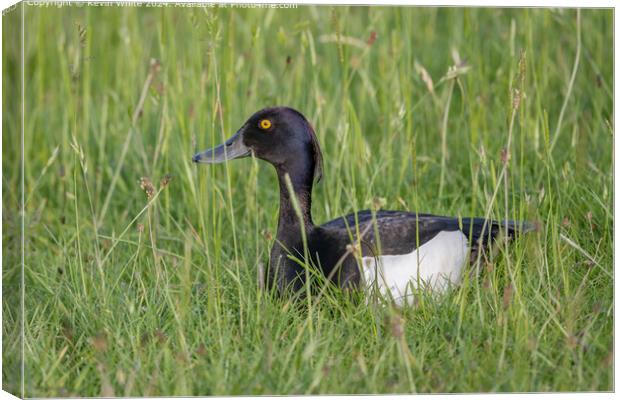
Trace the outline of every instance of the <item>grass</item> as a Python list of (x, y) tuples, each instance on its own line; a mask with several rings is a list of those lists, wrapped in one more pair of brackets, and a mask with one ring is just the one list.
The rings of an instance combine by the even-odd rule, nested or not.
[[(613, 391), (612, 143), (613, 139), (612, 10), (443, 8), (385, 7), (301, 7), (294, 9), (245, 8), (45, 7), (25, 6), (25, 112), (24, 141), (25, 311), (20, 313), (20, 106), (19, 8), (4, 16), (3, 125), (3, 389), (20, 394), (21, 323), (24, 327), (25, 396), (98, 396), (529, 391)], [(276, 225), (278, 196), (275, 175), (270, 166), (251, 159), (210, 167), (191, 165), (192, 153), (226, 140), (256, 109), (275, 104), (295, 106), (313, 122), (324, 152), (326, 174), (314, 191), (314, 220), (320, 222), (379, 203), (388, 209), (538, 221), (541, 230), (499, 250), (479, 275), (439, 299), (421, 295), (415, 308), (369, 307), (330, 289), (322, 301), (294, 305), (258, 289), (259, 266), (266, 263)]]

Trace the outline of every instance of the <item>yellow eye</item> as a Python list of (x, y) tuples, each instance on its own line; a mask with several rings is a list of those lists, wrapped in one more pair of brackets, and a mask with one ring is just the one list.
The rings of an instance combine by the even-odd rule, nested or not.
[(271, 121), (267, 119), (264, 119), (259, 122), (259, 127), (264, 130), (270, 129), (272, 125)]

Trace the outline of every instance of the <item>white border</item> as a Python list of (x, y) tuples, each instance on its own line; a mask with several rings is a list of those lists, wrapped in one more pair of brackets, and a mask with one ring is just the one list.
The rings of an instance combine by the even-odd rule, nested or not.
[[(489, 0), (466, 1), (462, 0), (440, 1), (418, 0), (414, 1), (382, 0), (341, 0), (337, 1), (329, 0), (295, 0), (287, 2), (264, 1), (260, 4), (278, 4), (355, 5), (440, 6), (472, 7), (557, 7), (614, 8), (614, 117), (613, 126), (616, 133), (616, 125), (615, 120), (618, 115), (617, 94), (615, 80), (620, 68), (616, 60), (616, 43), (615, 38), (620, 34), (620, 29), (615, 22), (618, 13), (614, 1), (598, 0), (583, 1), (571, 0), (547, 0), (514, 2), (510, 1), (504, 2)], [(593, 400), (615, 398), (615, 393), (593, 393), (526, 393), (492, 394), (481, 393), (464, 395), (377, 395), (383, 399), (427, 398), (434, 399), (453, 399), (482, 397), (489, 400), (508, 398), (528, 398)], [(266, 396), (260, 397), (242, 396), (249, 399), (276, 400), (284, 398), (295, 398), (329, 400), (344, 399), (358, 396)], [(616, 195), (616, 182), (620, 169), (615, 160), (618, 148), (618, 142), (614, 136), (614, 188), (614, 221), (620, 201)], [(228, 1), (191, 1), (191, 3), (234, 3), (249, 4), (254, 2), (247, 0), (230, 0)], [(614, 226), (614, 273), (616, 262), (618, 258), (618, 231)], [(13, 0), (0, 0), (0, 9), (4, 10), (18, 3)], [(614, 313), (614, 354), (615, 352), (615, 332), (618, 332), (619, 322), (616, 316), (617, 304), (615, 304)], [(614, 389), (620, 373), (614, 356)], [(0, 390), (0, 400), (9, 399), (16, 399), (13, 395)], [(23, 138), (23, 126), (25, 119), (24, 100), (24, 91), (22, 90), (22, 140)], [(187, 1), (157, 0), (157, 3), (190, 3)], [(159, 399), (194, 399), (197, 397), (159, 397)], [(23, 23), (24, 13), (22, 13), (22, 40), (24, 39), (25, 31)], [(618, 282), (614, 280), (614, 301)], [(134, 0), (135, 3), (150, 3), (144, 0)], [(22, 88), (25, 83), (22, 70)], [(76, 1), (64, 1), (65, 5)], [(22, 272), (22, 294), (23, 292), (23, 270)], [(0, 297), (3, 292), (0, 285)], [(231, 397), (214, 397), (218, 398), (233, 398)], [(23, 177), (23, 162), (22, 164), (22, 179)], [(0, 216), (3, 211), (0, 206)], [(22, 50), (22, 64), (23, 62), (23, 48)], [(2, 65), (0, 60), (0, 70)]]

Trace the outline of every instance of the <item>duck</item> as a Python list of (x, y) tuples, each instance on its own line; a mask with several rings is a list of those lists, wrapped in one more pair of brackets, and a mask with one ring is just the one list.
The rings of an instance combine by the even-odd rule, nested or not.
[(466, 266), (475, 263), (481, 250), (487, 250), (502, 235), (509, 240), (535, 229), (534, 224), (528, 222), (498, 221), (481, 218), (462, 218), (393, 210), (363, 210), (317, 225), (312, 218), (311, 207), (313, 185), (321, 180), (323, 172), (323, 157), (315, 131), (306, 117), (294, 108), (282, 106), (264, 108), (256, 112), (223, 144), (193, 155), (192, 162), (199, 164), (216, 164), (246, 157), (253, 157), (267, 162), (275, 168), (279, 186), (279, 210), (276, 236), (271, 248), (266, 275), (266, 285), (282, 295), (301, 293), (306, 281), (308, 265), (315, 266), (328, 281), (344, 289), (361, 289), (369, 293), (374, 292), (400, 306), (413, 302), (416, 290), (427, 289), (434, 293), (442, 293), (462, 280)]

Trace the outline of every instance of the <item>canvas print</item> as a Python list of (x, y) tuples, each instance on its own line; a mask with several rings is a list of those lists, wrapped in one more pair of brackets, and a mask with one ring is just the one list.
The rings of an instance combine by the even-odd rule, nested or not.
[(3, 11), (2, 49), (2, 328), (3, 390), (20, 397), (108, 397), (613, 391), (613, 28), (613, 9), (374, 6), (286, 4), (47, 2), (21, 2)]

